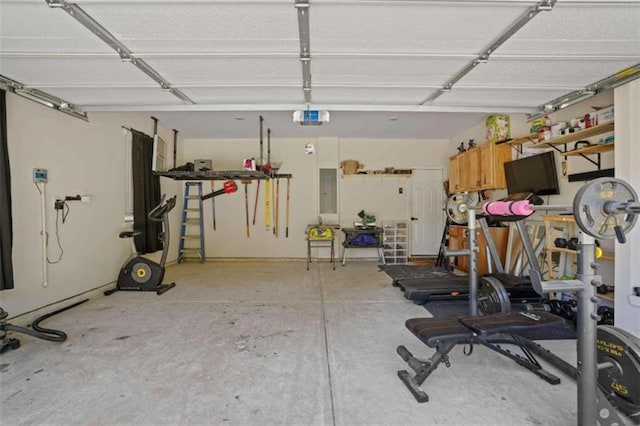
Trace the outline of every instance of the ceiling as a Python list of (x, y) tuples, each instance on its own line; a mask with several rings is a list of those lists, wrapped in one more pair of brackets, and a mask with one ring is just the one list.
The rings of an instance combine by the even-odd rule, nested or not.
[[(537, 112), (542, 105), (634, 66), (640, 68), (640, 1), (564, 0), (446, 0), (442, 1), (412, 0), (203, 0), (181, 1), (141, 0), (85, 0), (74, 3), (61, 0), (0, 0), (0, 74), (27, 89), (36, 89), (65, 101), (80, 111), (141, 111), (157, 116), (165, 127), (178, 129), (184, 138), (217, 137), (254, 137), (257, 133), (257, 116), (262, 113), (277, 136), (308, 136), (448, 138), (479, 122), (490, 112)], [(303, 127), (292, 124), (292, 110), (309, 108), (330, 110), (331, 122), (318, 127)]]

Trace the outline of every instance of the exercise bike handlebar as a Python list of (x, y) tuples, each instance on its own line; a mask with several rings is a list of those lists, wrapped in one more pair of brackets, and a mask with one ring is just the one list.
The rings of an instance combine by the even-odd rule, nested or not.
[(176, 195), (170, 198), (165, 201), (167, 195), (163, 193), (160, 203), (153, 209), (149, 212), (148, 216), (150, 220), (157, 221), (162, 221), (164, 214), (169, 212), (175, 207), (176, 201)]

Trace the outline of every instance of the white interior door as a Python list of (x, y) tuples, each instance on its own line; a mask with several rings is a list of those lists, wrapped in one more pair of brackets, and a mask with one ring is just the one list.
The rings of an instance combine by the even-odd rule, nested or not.
[(413, 169), (411, 178), (412, 182), (411, 191), (411, 230), (412, 234), (411, 255), (416, 256), (437, 255), (439, 251), (444, 224), (443, 201), (443, 169)]

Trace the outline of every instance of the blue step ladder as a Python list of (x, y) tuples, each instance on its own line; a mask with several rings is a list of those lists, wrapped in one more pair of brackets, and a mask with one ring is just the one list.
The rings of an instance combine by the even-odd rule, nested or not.
[[(203, 264), (205, 256), (204, 229), (202, 191), (202, 182), (185, 182), (181, 230), (179, 249), (178, 263), (191, 259), (197, 259)], [(199, 247), (193, 246), (195, 241), (199, 239)], [(190, 191), (193, 186), (196, 190), (197, 194)]]

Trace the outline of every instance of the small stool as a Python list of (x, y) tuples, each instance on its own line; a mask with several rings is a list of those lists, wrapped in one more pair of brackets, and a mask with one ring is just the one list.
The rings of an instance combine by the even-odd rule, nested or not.
[(335, 231), (330, 227), (319, 225), (309, 225), (306, 230), (307, 250), (307, 270), (309, 270), (309, 266), (311, 262), (311, 248), (320, 247), (330, 247), (330, 261), (332, 264), (333, 270), (335, 270)]

